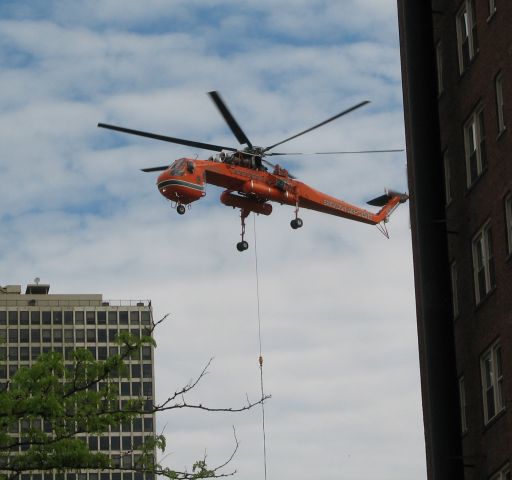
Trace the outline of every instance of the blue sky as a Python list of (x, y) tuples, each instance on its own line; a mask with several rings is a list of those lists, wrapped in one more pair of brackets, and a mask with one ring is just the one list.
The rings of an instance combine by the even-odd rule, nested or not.
[[(258, 395), (258, 357), (253, 247), (241, 255), (234, 249), (241, 230), (237, 212), (221, 206), (215, 186), (181, 218), (155, 190), (155, 175), (142, 173), (139, 168), (166, 164), (182, 156), (206, 157), (211, 153), (97, 129), (98, 121), (227, 146), (238, 144), (205, 92), (219, 90), (252, 143), (268, 146), (367, 98), (371, 104), (287, 144), (288, 151), (404, 148), (404, 140), (396, 9), (394, 1), (374, 0), (337, 2), (333, 0), (186, 1), (182, 0), (107, 0), (99, 1), (5, 1), (0, 4), (0, 177), (0, 284), (26, 284), (38, 275), (56, 293), (101, 293), (108, 299), (151, 298), (156, 316), (171, 315), (157, 333), (157, 387), (160, 398), (198, 373), (210, 356), (215, 358), (211, 373), (193, 396), (204, 404), (235, 406)], [(256, 218), (260, 273), (266, 388), (273, 397), (266, 406), (270, 478), (425, 479), (424, 456), (408, 209), (402, 206), (388, 224), (392, 239), (386, 240), (373, 227), (303, 211), (304, 228), (291, 231), (292, 208), (275, 206), (273, 216)], [(180, 468), (207, 452), (211, 463), (222, 462), (232, 447), (231, 426), (235, 424), (241, 447), (233, 465), (244, 479), (262, 478), (260, 411), (237, 416), (211, 416), (188, 412), (160, 417), (159, 428), (165, 427), (170, 453), (165, 462)], [(405, 153), (378, 155), (282, 158), (283, 164), (302, 180), (320, 190), (359, 205), (390, 188), (406, 191)], [(248, 242), (254, 247), (252, 218), (248, 219)]]

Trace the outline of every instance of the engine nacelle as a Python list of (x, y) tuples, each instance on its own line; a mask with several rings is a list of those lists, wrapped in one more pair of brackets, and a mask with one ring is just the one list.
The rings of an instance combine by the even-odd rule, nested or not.
[(233, 194), (228, 191), (224, 191), (221, 195), (220, 199), (223, 204), (230, 207), (238, 208), (260, 214), (269, 216), (272, 212), (272, 205), (267, 203), (263, 203), (257, 202), (253, 200)]
[(262, 182), (251, 180), (245, 182), (242, 189), (244, 193), (256, 195), (262, 199), (275, 201), (280, 203), (293, 204), (295, 203), (295, 195), (291, 192), (286, 189), (280, 189)]

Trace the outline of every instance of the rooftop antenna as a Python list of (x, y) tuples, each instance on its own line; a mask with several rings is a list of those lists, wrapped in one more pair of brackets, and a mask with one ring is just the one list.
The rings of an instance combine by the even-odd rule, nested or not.
[(41, 278), (37, 277), (34, 279), (34, 283), (37, 285), (39, 285), (40, 279)]

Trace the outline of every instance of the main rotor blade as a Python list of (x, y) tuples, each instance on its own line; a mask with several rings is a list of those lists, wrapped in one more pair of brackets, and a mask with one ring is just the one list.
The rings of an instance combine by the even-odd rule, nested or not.
[(288, 138), (268, 147), (265, 148), (264, 151), (265, 152), (275, 147), (309, 132), (326, 124), (334, 120), (355, 110), (369, 103), (371, 103), (366, 100), (355, 105), (320, 123)]
[(141, 171), (146, 172), (164, 171), (165, 170), (169, 168), (169, 165), (164, 166), (154, 167), (142, 168)]
[(197, 148), (221, 152), (222, 150), (226, 150), (235, 152), (238, 150), (234, 148), (199, 142), (162, 135), (136, 130), (126, 128), (102, 123), (98, 123), (98, 127), (109, 129), (120, 132), (150, 138)]
[(228, 109), (226, 105), (223, 101), (218, 92), (214, 91), (208, 92), (208, 93), (228, 125), (240, 144), (247, 144), (251, 149), (252, 145), (251, 143), (241, 128)]
[(293, 152), (287, 153), (289, 152), (283, 153), (273, 152), (266, 154), (267, 156), (284, 155), (312, 155), (335, 154), (354, 154), (377, 153), (401, 152), (403, 152), (403, 149), (391, 149), (387, 150), (372, 150), (350, 151), (345, 151), (323, 152)]

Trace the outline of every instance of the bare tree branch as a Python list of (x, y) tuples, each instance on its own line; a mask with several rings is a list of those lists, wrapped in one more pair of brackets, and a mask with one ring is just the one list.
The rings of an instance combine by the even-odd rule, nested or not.
[(271, 398), (271, 395), (265, 395), (257, 401), (253, 402), (249, 402), (244, 406), (236, 408), (228, 407), (220, 407), (216, 408), (212, 407), (208, 407), (201, 404), (189, 404), (184, 399), (181, 403), (177, 403), (163, 407), (157, 405), (152, 412), (158, 412), (184, 408), (197, 409), (206, 411), (211, 412), (224, 412), (233, 413), (242, 412), (250, 409), (257, 405), (264, 403), (267, 400)]
[(207, 375), (208, 369), (213, 361), (213, 357), (209, 359), (206, 365), (202, 370), (195, 380), (192, 380), (186, 385), (177, 391), (160, 405), (154, 405), (155, 411), (161, 411), (159, 410), (164, 409), (167, 405), (178, 397), (183, 395), (191, 390), (196, 387), (203, 377)]
[[(234, 439), (235, 441), (235, 447), (230, 456), (225, 462), (214, 469), (214, 473), (228, 465), (233, 459), (235, 456), (238, 450), (239, 446), (239, 442), (236, 435), (236, 431), (235, 426), (232, 426)], [(232, 473), (234, 473), (237, 471), (235, 470), (236, 471)]]

